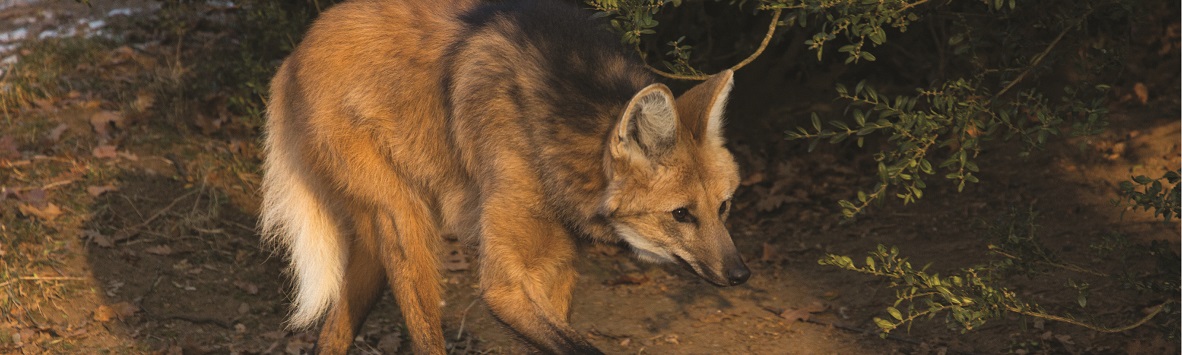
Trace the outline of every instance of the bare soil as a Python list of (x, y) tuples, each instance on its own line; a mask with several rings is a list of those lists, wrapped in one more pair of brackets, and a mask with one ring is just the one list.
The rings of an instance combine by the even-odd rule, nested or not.
[[(1153, 175), (1179, 169), (1182, 139), (1177, 80), (1156, 88), (1148, 103), (1114, 99), (1111, 129), (1099, 136), (1056, 140), (1027, 159), (1001, 144), (983, 156), (981, 181), (958, 193), (952, 184), (935, 181), (919, 203), (905, 206), (891, 201), (852, 221), (841, 219), (837, 201), (873, 184), (873, 166), (852, 147), (826, 147), (809, 154), (802, 143), (784, 141), (780, 133), (798, 124), (785, 115), (732, 118), (731, 142), (747, 177), (728, 225), (754, 275), (746, 285), (719, 289), (675, 267), (639, 263), (617, 245), (585, 245), (573, 310), (573, 325), (607, 353), (748, 354), (985, 354), (989, 353), (1178, 354), (1178, 334), (1164, 333), (1169, 319), (1157, 319), (1127, 332), (1106, 334), (1066, 324), (1009, 315), (963, 335), (940, 316), (881, 338), (871, 318), (882, 317), (895, 298), (885, 281), (816, 263), (829, 252), (859, 259), (880, 244), (897, 247), (916, 264), (950, 272), (1000, 258), (988, 252), (991, 226), (1001, 225), (1012, 210), (1037, 210), (1040, 239), (1067, 262), (1094, 270), (1150, 277), (1159, 274), (1159, 260), (1178, 262), (1180, 231), (1178, 219), (1165, 223), (1145, 213), (1111, 205), (1119, 182), (1137, 174)], [(38, 101), (4, 119), (0, 137), (11, 138), (13, 157), (0, 148), (0, 311), (0, 353), (301, 353), (309, 351), (316, 333), (283, 328), (289, 305), (284, 256), (264, 247), (255, 233), (259, 152), (255, 137), (217, 131), (204, 134), (206, 121), (159, 116), (168, 110), (138, 110), (100, 92), (73, 91)], [(1114, 279), (1050, 269), (1006, 279), (1020, 297), (1042, 305), (1049, 311), (1111, 326), (1131, 323), (1163, 299), (1142, 295)], [(479, 302), (475, 273), (463, 263), (477, 259), (474, 251), (449, 241), (464, 257), (447, 265), (444, 330), (452, 353), (519, 353), (525, 351)], [(409, 345), (398, 311), (387, 294), (355, 342), (354, 353), (408, 353)], [(154, 70), (169, 63), (173, 50), (147, 44), (131, 52), (114, 47), (104, 61), (112, 73)], [(1141, 246), (1157, 241), (1167, 256), (1129, 260), (1091, 253), (1092, 246), (1118, 233)], [(52, 2), (0, 8), (0, 17), (37, 12), (24, 6), (76, 14), (90, 10)], [(92, 121), (103, 111), (126, 117), (104, 138)], [(752, 111), (793, 112), (816, 107), (805, 97)], [(1066, 279), (1089, 283), (1089, 302), (1082, 308)], [(739, 75), (738, 90), (758, 77)], [(113, 145), (114, 155), (94, 150)], [(40, 201), (33, 190), (46, 192)], [(60, 213), (44, 212), (55, 205)]]

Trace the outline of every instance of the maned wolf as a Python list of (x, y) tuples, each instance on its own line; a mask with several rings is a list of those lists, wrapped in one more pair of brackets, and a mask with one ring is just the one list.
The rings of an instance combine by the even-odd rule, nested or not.
[(390, 286), (403, 313), (415, 353), (442, 354), (446, 348), (440, 322), (441, 280), (436, 251), (442, 235), (453, 234), (478, 243), (481, 296), (497, 319), (539, 350), (550, 353), (596, 353), (600, 352), (568, 324), (578, 239), (628, 243), (640, 259), (678, 263), (718, 287), (742, 284), (750, 274), (724, 225), (739, 178), (736, 163), (722, 142), (722, 113), (733, 83), (730, 70), (718, 74), (675, 99), (669, 88), (654, 81), (641, 62), (578, 8), (555, 1), (396, 1), (358, 0), (342, 3), (323, 13), (273, 79), (268, 110), (262, 226), (268, 238), (289, 253), (296, 290), (291, 325), (310, 326), (327, 314), (316, 349), (326, 353), (344, 353), (385, 285)]

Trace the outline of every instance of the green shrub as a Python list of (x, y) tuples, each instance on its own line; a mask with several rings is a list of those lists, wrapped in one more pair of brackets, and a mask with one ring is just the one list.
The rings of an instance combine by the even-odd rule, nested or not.
[(1180, 177), (1181, 171), (1167, 171), (1162, 177), (1155, 179), (1142, 175), (1132, 177), (1130, 181), (1124, 181), (1119, 184), (1119, 198), (1113, 202), (1118, 205), (1125, 203), (1130, 204), (1130, 208), (1134, 211), (1139, 208), (1147, 211), (1152, 210), (1155, 217), (1160, 217), (1167, 222), (1180, 215), (1180, 200), (1182, 200), (1182, 190), (1180, 190)]
[[(839, 203), (843, 215), (852, 219), (891, 195), (906, 204), (920, 200), (934, 175), (951, 181), (960, 192), (968, 183), (979, 183), (979, 171), (998, 167), (981, 166), (981, 154), (993, 148), (1009, 145), (1020, 146), (1019, 157), (1029, 156), (1056, 136), (1091, 136), (1107, 129), (1109, 85), (1118, 77), (1134, 23), (1170, 5), (1114, 0), (973, 0), (767, 0), (741, 1), (587, 0), (625, 44), (633, 46), (655, 73), (679, 80), (700, 80), (720, 68), (742, 68), (771, 47), (804, 46), (814, 62), (836, 59), (849, 66), (872, 66), (874, 73), (897, 73), (895, 81), (871, 75), (846, 85), (836, 84), (836, 99), (847, 106), (841, 119), (813, 114), (808, 125), (784, 133), (788, 139), (807, 141), (810, 152), (821, 142), (866, 150), (876, 163), (876, 183)], [(1177, 283), (1103, 273), (1063, 262), (1038, 242), (1033, 211), (1022, 217), (1012, 216), (996, 230), (989, 251), (1004, 258), (944, 276), (913, 267), (897, 248), (880, 246), (859, 266), (848, 256), (828, 255), (819, 263), (889, 279), (897, 300), (876, 323), (884, 333), (911, 324), (916, 319), (942, 316), (966, 332), (1009, 313), (1069, 323), (1104, 332), (1124, 331), (1143, 324), (1162, 312), (1177, 316)], [(1023, 300), (1005, 286), (1000, 272), (1035, 273), (1048, 267), (1098, 277), (1123, 278), (1163, 300), (1149, 315), (1125, 327), (1105, 327), (1046, 312), (1041, 306)], [(1138, 208), (1151, 209), (1168, 220), (1178, 214), (1178, 173), (1170, 172), (1157, 181), (1140, 175), (1121, 185), (1121, 200)], [(1087, 304), (1088, 285), (1068, 279), (1082, 308)], [(1175, 256), (1169, 252), (1124, 247), (1121, 253)], [(779, 65), (795, 65), (804, 58), (781, 56)], [(1167, 328), (1177, 332), (1177, 321)]]

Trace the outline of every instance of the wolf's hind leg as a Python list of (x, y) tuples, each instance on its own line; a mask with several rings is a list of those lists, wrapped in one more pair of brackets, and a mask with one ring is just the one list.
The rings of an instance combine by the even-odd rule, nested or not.
[(385, 279), (385, 272), (375, 253), (375, 237), (372, 219), (363, 214), (354, 213), (357, 237), (351, 242), (341, 297), (333, 306), (320, 332), (316, 346), (316, 354), (345, 354), (368, 314), (380, 296)]
[(415, 354), (445, 354), (445, 343), (441, 326), (441, 296), (440, 275), (436, 254), (436, 246), (441, 238), (437, 224), (428, 205), (403, 183), (394, 184), (388, 202), (388, 218), (379, 219), (375, 224), (382, 236), (380, 257), (383, 261), (394, 296), (404, 317)]

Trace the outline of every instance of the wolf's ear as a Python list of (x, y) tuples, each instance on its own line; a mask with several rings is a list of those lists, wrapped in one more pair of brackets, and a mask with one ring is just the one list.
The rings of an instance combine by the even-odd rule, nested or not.
[(610, 147), (613, 157), (622, 158), (638, 155), (648, 160), (656, 160), (675, 147), (678, 121), (672, 93), (668, 87), (660, 83), (650, 85), (639, 91), (630, 101), (618, 121), (611, 137)]
[(722, 135), (723, 115), (728, 97), (733, 86), (733, 71), (728, 69), (713, 76), (706, 81), (693, 87), (676, 100), (677, 110), (681, 118), (681, 122), (697, 141), (717, 140), (721, 143)]

